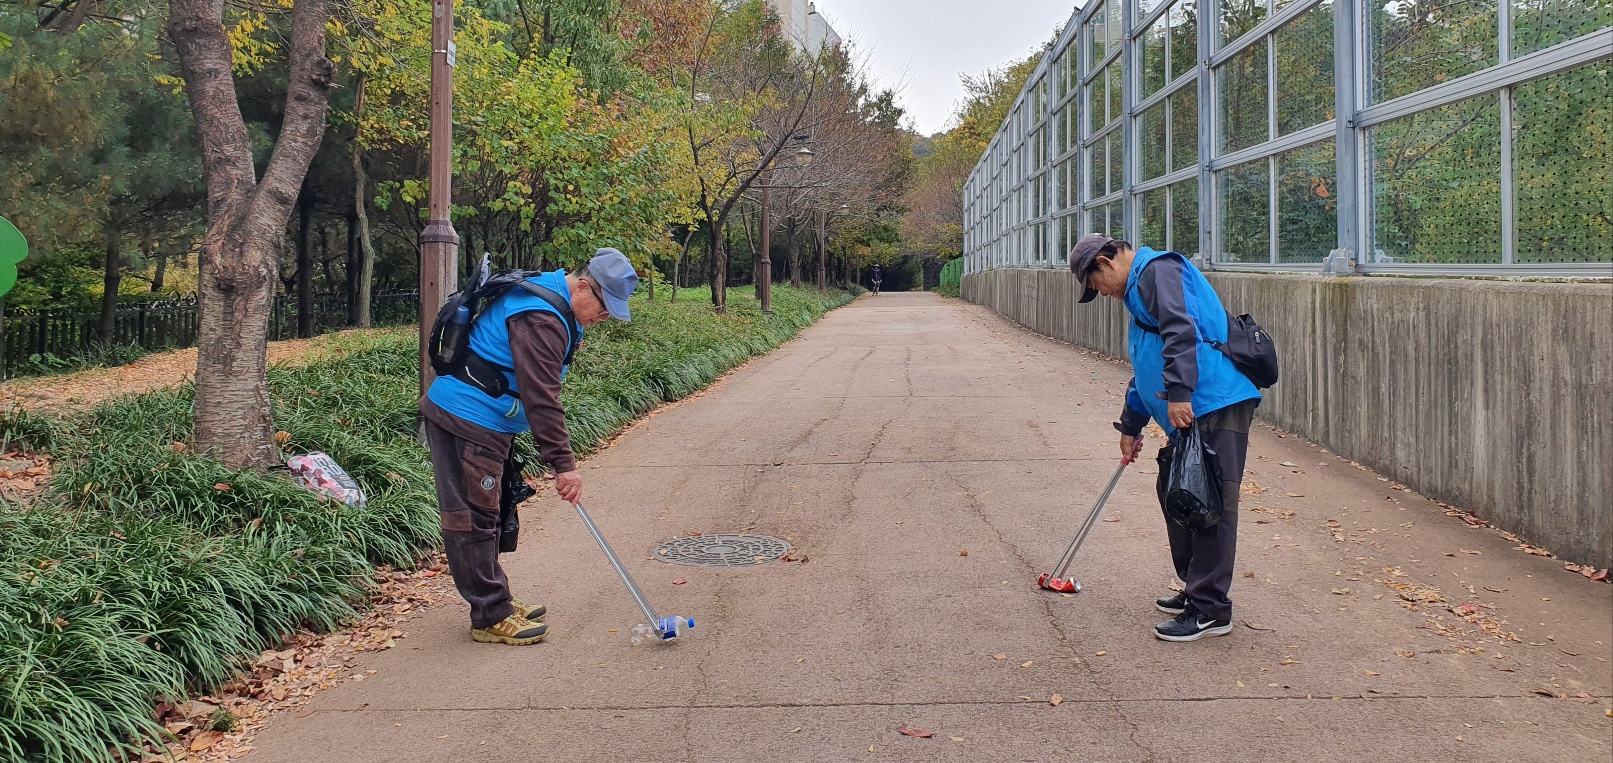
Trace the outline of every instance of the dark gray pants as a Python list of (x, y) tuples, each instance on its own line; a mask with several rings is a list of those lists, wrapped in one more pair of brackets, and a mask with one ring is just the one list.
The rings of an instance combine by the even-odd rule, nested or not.
[(1232, 604), (1228, 594), (1233, 580), (1236, 551), (1240, 487), (1246, 461), (1250, 424), (1258, 401), (1250, 400), (1197, 417), (1201, 435), (1214, 452), (1223, 477), (1224, 518), (1217, 525), (1201, 530), (1192, 530), (1165, 519), (1175, 572), (1185, 585), (1184, 593), (1190, 605), (1205, 617), (1223, 620), (1231, 619)]
[(471, 627), (479, 629), (490, 627), (514, 613), (507, 578), (499, 563), (499, 506), (503, 465), (514, 437), (451, 418), (427, 417), (425, 428), (432, 462), (446, 556), (456, 588), (471, 608)]

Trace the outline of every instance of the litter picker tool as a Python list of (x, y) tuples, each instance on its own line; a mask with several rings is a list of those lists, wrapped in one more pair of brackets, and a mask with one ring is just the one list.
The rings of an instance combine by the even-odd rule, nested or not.
[(1061, 593), (1074, 593), (1082, 590), (1081, 584), (1076, 580), (1064, 577), (1069, 567), (1123, 474), (1126, 467), (1135, 460), (1142, 447), (1143, 436), (1135, 437), (1131, 453), (1121, 459), (1120, 463), (1107, 485), (1099, 496), (1092, 510), (1082, 523), (1055, 567), (1051, 572), (1041, 574), (1037, 579), (1037, 584), (1040, 588)]
[(573, 503), (574, 507), (585, 525), (627, 587), (630, 593), (648, 621), (633, 628), (632, 643), (636, 645), (641, 643), (673, 640), (695, 626), (695, 620), (676, 615), (662, 618), (658, 615), (580, 503)]

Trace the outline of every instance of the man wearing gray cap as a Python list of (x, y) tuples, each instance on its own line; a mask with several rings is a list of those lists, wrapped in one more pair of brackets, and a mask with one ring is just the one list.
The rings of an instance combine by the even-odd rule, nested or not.
[(1155, 636), (1167, 641), (1190, 641), (1231, 632), (1232, 603), (1228, 597), (1235, 559), (1239, 490), (1244, 469), (1252, 414), (1262, 398), (1257, 388), (1211, 341), (1224, 342), (1228, 339), (1228, 318), (1218, 296), (1203, 274), (1180, 254), (1149, 249), (1134, 250), (1129, 243), (1094, 233), (1082, 237), (1071, 256), (1071, 268), (1084, 290), (1079, 302), (1088, 303), (1101, 294), (1122, 301), (1132, 318), (1127, 338), (1134, 373), (1118, 423), (1121, 453), (1127, 456), (1150, 417), (1175, 438), (1179, 431), (1196, 425), (1206, 445), (1213, 450), (1222, 475), (1223, 519), (1205, 529), (1186, 528), (1167, 519), (1166, 525), (1176, 574), (1186, 583), (1183, 593), (1158, 599), (1155, 607), (1176, 617), (1155, 627)]
[(472, 638), (481, 642), (523, 645), (539, 642), (546, 636), (545, 605), (528, 606), (513, 598), (499, 561), (500, 503), (505, 473), (515, 435), (530, 429), (541, 459), (552, 467), (557, 493), (567, 502), (579, 502), (583, 489), (558, 395), (571, 358), (582, 338), (582, 329), (608, 318), (630, 321), (628, 301), (639, 280), (629, 260), (616, 249), (600, 249), (585, 267), (570, 274), (563, 270), (529, 275), (522, 284), (491, 297), (469, 328), (469, 350), (460, 372), (437, 377), (420, 402), (433, 467), (446, 555), (457, 590), (471, 606)]

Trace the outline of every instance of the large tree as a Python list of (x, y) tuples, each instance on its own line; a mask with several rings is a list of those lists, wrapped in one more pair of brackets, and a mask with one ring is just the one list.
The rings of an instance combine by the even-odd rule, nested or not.
[(232, 68), (232, 48), (224, 26), (224, 0), (169, 0), (169, 38), (175, 46), (201, 145), (207, 189), (207, 227), (200, 249), (199, 291), (201, 314), (193, 421), (196, 447), (237, 468), (264, 468), (277, 459), (266, 379), (268, 324), (286, 226), (301, 185), (324, 134), (328, 96), (334, 85), (334, 64), (325, 56), (324, 37), (327, 13), (326, 0), (294, 0), (291, 9), (285, 106), (278, 134), (261, 176), (254, 161), (253, 143), (238, 102)]

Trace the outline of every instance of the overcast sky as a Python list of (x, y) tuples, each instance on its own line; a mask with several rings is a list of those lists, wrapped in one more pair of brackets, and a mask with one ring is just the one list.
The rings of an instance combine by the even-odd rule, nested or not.
[(956, 104), (963, 98), (960, 74), (974, 75), (1025, 55), (1048, 39), (1056, 26), (1067, 20), (1077, 6), (1074, 0), (817, 0), (817, 6), (843, 38), (855, 41), (857, 49), (882, 87), (902, 86), (901, 98), (912, 124), (923, 135), (943, 130)]

